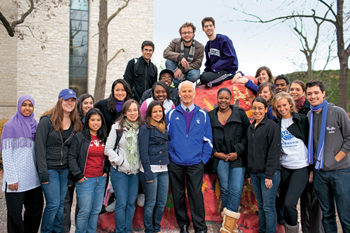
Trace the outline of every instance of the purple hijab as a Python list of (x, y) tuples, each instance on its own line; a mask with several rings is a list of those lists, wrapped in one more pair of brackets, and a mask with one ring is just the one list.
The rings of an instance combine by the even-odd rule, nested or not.
[(34, 141), (37, 126), (37, 122), (34, 118), (34, 112), (29, 116), (27, 117), (23, 116), (21, 112), (21, 107), (24, 101), (29, 100), (33, 105), (33, 109), (35, 104), (35, 103), (33, 98), (29, 95), (23, 95), (18, 99), (17, 110), (17, 111), (15, 115), (11, 117), (7, 123), (4, 126), (2, 134), (1, 139), (2, 140), (10, 138), (28, 138)]

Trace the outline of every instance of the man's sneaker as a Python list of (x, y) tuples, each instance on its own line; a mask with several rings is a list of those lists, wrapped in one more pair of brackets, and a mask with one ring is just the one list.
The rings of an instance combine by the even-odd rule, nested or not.
[(138, 194), (137, 199), (137, 204), (139, 207), (143, 207), (144, 205), (145, 197), (143, 193), (142, 194)]
[(114, 212), (115, 208), (116, 200), (115, 200), (105, 208), (106, 212)]

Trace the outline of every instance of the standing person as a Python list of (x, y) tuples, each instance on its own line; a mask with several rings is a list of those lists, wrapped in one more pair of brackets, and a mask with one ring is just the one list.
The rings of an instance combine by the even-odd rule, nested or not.
[(129, 61), (126, 67), (124, 75), (124, 79), (129, 85), (132, 91), (132, 96), (138, 103), (141, 98), (143, 93), (148, 89), (153, 86), (153, 85), (157, 80), (157, 67), (151, 62), (151, 58), (154, 52), (154, 43), (151, 41), (144, 41), (141, 46), (141, 51), (143, 55), (138, 58), (134, 58)]
[(277, 218), (275, 203), (276, 196), (280, 181), (280, 166), (279, 161), (281, 150), (281, 132), (279, 126), (271, 120), (267, 118), (268, 104), (266, 100), (262, 97), (258, 97), (253, 100), (252, 107), (252, 112), (255, 119), (253, 123), (249, 127), (247, 132), (248, 142), (247, 146), (248, 150), (248, 169), (250, 178), (248, 178), (248, 182), (252, 185), (258, 204), (259, 218), (259, 232), (274, 233), (276, 232)]
[(167, 119), (169, 138), (169, 152), (170, 156), (169, 169), (169, 174), (174, 202), (175, 213), (177, 221), (182, 233), (188, 233), (188, 229), (190, 222), (187, 214), (187, 210), (185, 202), (185, 185), (187, 185), (187, 192), (188, 194), (193, 225), (196, 233), (200, 233), (207, 232), (207, 227), (205, 221), (205, 213), (202, 189), (202, 184), (205, 165), (211, 156), (212, 150), (212, 132), (209, 118), (206, 112), (202, 110), (192, 102), (195, 95), (195, 85), (191, 82), (187, 80), (179, 84), (179, 95), (182, 100), (181, 104), (167, 113)]
[(132, 231), (132, 222), (135, 210), (135, 203), (138, 192), (139, 182), (139, 176), (140, 162), (137, 135), (142, 122), (138, 103), (132, 99), (125, 102), (121, 111), (122, 115), (113, 126), (109, 134), (105, 148), (105, 155), (107, 155), (111, 164), (110, 170), (111, 174), (111, 181), (115, 194), (116, 199), (115, 208), (115, 215), (116, 233), (127, 233)]
[[(180, 104), (180, 99), (178, 94), (178, 90), (176, 88), (172, 87), (171, 86), (172, 83), (174, 78), (174, 72), (169, 69), (164, 69), (160, 72), (159, 77), (159, 81), (161, 82), (165, 82), (166, 84), (169, 88), (170, 98), (176, 107), (177, 106)], [(148, 98), (152, 97), (152, 87), (144, 92), (140, 101), (140, 105)]]
[(268, 105), (268, 110), (267, 115), (268, 119), (273, 120), (276, 118), (273, 116), (271, 102), (275, 95), (275, 91), (273, 86), (272, 84), (268, 82), (265, 82), (260, 85), (259, 86), (257, 92), (257, 96), (264, 98), (267, 101)]
[(200, 79), (201, 83), (206, 85), (210, 87), (220, 85), (224, 81), (232, 78), (236, 73), (238, 69), (238, 61), (237, 57), (236, 52), (231, 39), (225, 35), (215, 33), (215, 20), (211, 17), (205, 17), (201, 22), (203, 30), (207, 36), (209, 40), (205, 47), (205, 53), (206, 57), (205, 68), (204, 72), (201, 74)]
[(144, 101), (141, 106), (140, 110), (142, 118), (143, 119), (145, 118), (146, 112), (148, 108), (149, 104), (155, 100), (161, 102), (164, 108), (165, 112), (165, 114), (175, 107), (174, 103), (170, 99), (169, 87), (163, 82), (156, 82), (152, 87), (152, 97), (149, 98)]
[(283, 75), (279, 75), (275, 78), (274, 83), (276, 91), (276, 93), (284, 92), (288, 92), (289, 86), (289, 80), (287, 76), (282, 74)]
[(329, 103), (324, 99), (325, 95), (325, 88), (323, 82), (314, 80), (306, 83), (306, 89), (307, 97), (311, 105), (311, 110), (309, 113), (309, 123), (310, 125), (309, 136), (308, 159), (310, 164), (315, 164), (314, 175), (314, 187), (323, 213), (323, 217), (322, 221), (325, 232), (337, 232), (337, 227), (335, 211), (335, 203), (343, 232), (347, 233), (350, 232), (350, 217), (349, 213), (350, 205), (350, 200), (349, 196), (350, 192), (350, 159), (348, 154), (350, 151), (350, 125), (349, 118), (346, 112), (341, 108)]
[(163, 56), (166, 60), (165, 64), (166, 68), (172, 70), (174, 73), (174, 79), (173, 81), (176, 88), (181, 81), (188, 80), (192, 82), (196, 82), (200, 76), (200, 69), (204, 55), (204, 47), (201, 43), (194, 39), (196, 28), (192, 23), (186, 22), (180, 27), (179, 31), (181, 38), (176, 38), (172, 40), (168, 46), (164, 51)]
[[(281, 129), (281, 137), (282, 151), (280, 160), (281, 166), (280, 199), (284, 205), (284, 216), (285, 224), (284, 224), (286, 233), (298, 233), (299, 229), (297, 205), (299, 199), (308, 183), (309, 179), (309, 164), (307, 160), (308, 128), (308, 120), (306, 116), (296, 113), (294, 101), (290, 95), (286, 92), (280, 92), (273, 99), (272, 104), (273, 112)], [(314, 176), (311, 173), (310, 177)]]
[(68, 168), (68, 154), (69, 148), (73, 140), (73, 135), (80, 130), (81, 126), (76, 105), (76, 95), (74, 91), (70, 89), (63, 89), (59, 94), (57, 104), (51, 109), (43, 114), (38, 125), (35, 140), (35, 147), (36, 163), (42, 188), (44, 192), (46, 203), (41, 225), (41, 232), (62, 232), (64, 204), (64, 200), (67, 193), (68, 185), (67, 187), (69, 169)]
[(295, 103), (296, 111), (301, 114), (306, 115), (310, 110), (310, 104), (306, 97), (305, 98), (306, 86), (304, 82), (300, 80), (296, 80), (292, 82), (291, 87), (289, 92)]
[[(42, 191), (35, 166), (34, 157), (34, 140), (37, 126), (37, 122), (34, 118), (34, 107), (35, 103), (33, 98), (28, 95), (22, 95), (18, 100), (17, 109), (17, 113), (8, 120), (3, 128), (1, 138), (1, 145), (3, 165), (4, 171), (2, 189), (5, 193), (7, 212), (7, 232), (30, 233), (37, 233), (40, 225), (43, 206), (43, 196)], [(23, 204), (25, 208), (24, 219), (22, 219), (22, 212)]]
[(138, 136), (140, 155), (142, 166), (140, 174), (140, 180), (142, 184), (145, 195), (145, 204), (143, 210), (143, 214), (145, 233), (161, 232), (161, 222), (164, 209), (167, 199), (169, 181), (167, 164), (169, 164), (168, 141), (168, 135), (166, 123), (166, 118), (163, 106), (159, 101), (153, 101), (148, 107), (145, 119), (145, 124), (141, 126)]
[[(63, 225), (62, 232), (70, 232), (71, 224), (71, 209), (73, 201), (74, 192), (75, 186), (73, 180), (69, 179), (68, 180), (68, 187), (67, 194), (65, 198), (64, 206), (63, 219)], [(88, 111), (93, 108), (94, 99), (93, 99), (92, 95), (86, 93), (84, 94), (83, 94), (78, 97), (77, 106), (77, 110), (80, 118), (81, 124), (81, 128), (82, 130), (84, 125), (85, 119), (85, 117)], [(79, 207), (80, 206), (76, 205), (75, 212), (75, 220), (76, 218), (78, 213)]]
[(221, 196), (224, 216), (224, 220), (222, 225), (221, 232), (236, 232), (238, 228), (236, 223), (240, 216), (238, 210), (240, 203), (241, 195), (245, 177), (246, 169), (246, 154), (247, 138), (246, 133), (249, 126), (250, 125), (249, 120), (244, 110), (230, 104), (232, 95), (230, 90), (226, 88), (222, 88), (218, 91), (217, 98), (217, 103), (218, 107), (211, 111), (209, 113), (213, 136), (213, 148), (212, 155), (214, 156), (213, 169), (218, 175), (221, 191)]
[(94, 106), (96, 108), (100, 109), (106, 121), (107, 128), (107, 132), (111, 131), (111, 127), (120, 116), (121, 114), (122, 107), (125, 101), (126, 101), (132, 97), (132, 92), (129, 85), (125, 80), (121, 79), (118, 79), (113, 82), (111, 89), (111, 92), (108, 98), (103, 100), (98, 101)]
[(105, 162), (104, 150), (107, 137), (107, 129), (104, 117), (99, 109), (95, 108), (89, 110), (85, 117), (86, 118), (83, 130), (75, 135), (68, 154), (69, 166), (71, 173), (75, 181), (79, 210), (76, 221), (76, 232), (83, 233), (87, 232), (92, 233), (96, 231), (98, 216), (103, 203), (104, 191), (108, 169), (108, 163)]

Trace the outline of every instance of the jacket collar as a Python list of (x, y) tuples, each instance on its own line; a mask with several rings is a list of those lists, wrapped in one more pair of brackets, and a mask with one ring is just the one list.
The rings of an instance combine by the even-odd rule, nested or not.
[[(182, 115), (183, 113), (182, 108), (180, 103), (179, 105), (175, 107), (175, 110), (181, 113)], [(196, 105), (194, 103), (194, 112), (195, 114), (197, 110), (198, 112), (200, 108)]]
[(148, 64), (143, 57), (144, 56), (140, 56), (139, 60), (143, 63), (148, 66), (151, 64), (151, 59)]
[[(232, 112), (226, 123), (227, 124), (232, 122), (236, 122), (240, 123), (242, 122), (239, 116), (239, 110), (238, 108), (231, 105), (230, 104), (230, 108), (232, 109)], [(223, 127), (223, 125), (219, 122), (217, 114), (219, 109), (219, 107), (217, 107), (213, 110), (215, 115), (215, 119), (212, 123), (212, 126), (215, 127)]]
[[(292, 112), (292, 118), (294, 122), (300, 122), (301, 120), (300, 115), (298, 113), (294, 112)], [(278, 117), (277, 119), (276, 117), (276, 121), (280, 126), (281, 124), (282, 118)]]
[[(261, 125), (265, 124), (268, 120), (267, 115), (266, 113), (264, 119), (260, 122), (258, 126)], [(252, 121), (254, 122), (248, 127), (254, 128), (254, 126), (256, 122), (256, 120)]]

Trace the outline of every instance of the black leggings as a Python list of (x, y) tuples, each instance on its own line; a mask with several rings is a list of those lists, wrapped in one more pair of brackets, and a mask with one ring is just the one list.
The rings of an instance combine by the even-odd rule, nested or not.
[(282, 167), (281, 176), (280, 190), (280, 194), (281, 200), (284, 200), (284, 217), (287, 224), (291, 226), (294, 226), (298, 224), (298, 216), (297, 205), (298, 201), (304, 190), (308, 182), (309, 174), (308, 168), (306, 167), (299, 169), (289, 169)]

